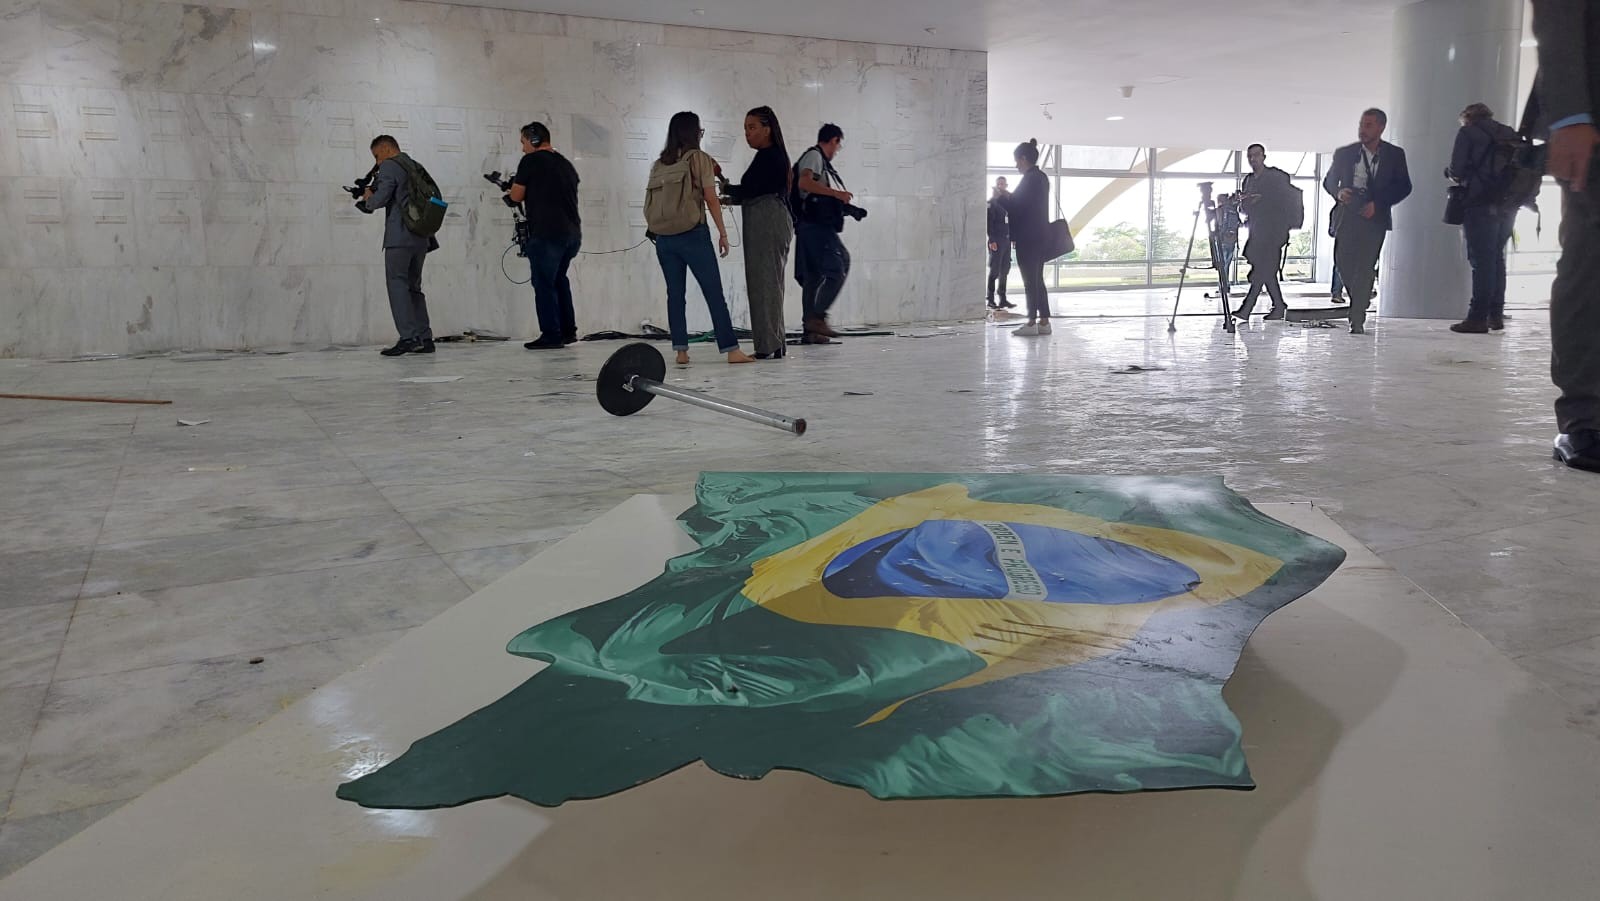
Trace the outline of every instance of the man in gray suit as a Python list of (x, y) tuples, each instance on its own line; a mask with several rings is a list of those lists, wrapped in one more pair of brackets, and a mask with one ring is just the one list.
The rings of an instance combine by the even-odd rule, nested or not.
[(1595, 118), (1600, 110), (1600, 0), (1533, 0), (1534, 33), (1538, 41), (1539, 72), (1534, 101), (1549, 134), (1547, 172), (1563, 184), (1563, 209), (1560, 235), (1562, 248), (1550, 304), (1552, 343), (1552, 379), (1562, 393), (1555, 406), (1560, 433), (1554, 445), (1554, 458), (1573, 468), (1600, 472), (1600, 197), (1594, 192), (1600, 176), (1596, 171), (1596, 151), (1600, 144)]
[(435, 238), (416, 235), (405, 226), (400, 210), (410, 201), (409, 179), (401, 161), (411, 165), (410, 158), (403, 154), (395, 137), (381, 134), (371, 142), (371, 151), (377, 163), (373, 180), (356, 208), (369, 214), (378, 209), (386, 209), (383, 244), (387, 293), (399, 340), (394, 346), (380, 352), (386, 356), (398, 356), (410, 353), (434, 354), (435, 347), (422, 286), (422, 274), (425, 255), (440, 246)]

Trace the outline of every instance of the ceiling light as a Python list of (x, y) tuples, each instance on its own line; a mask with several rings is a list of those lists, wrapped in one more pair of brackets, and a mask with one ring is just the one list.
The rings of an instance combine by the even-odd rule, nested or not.
[(1522, 40), (1520, 46), (1524, 48), (1535, 48), (1539, 46), (1538, 40), (1534, 38), (1529, 38)]
[(1115, 115), (1106, 117), (1106, 121), (1112, 122), (1123, 121), (1126, 117), (1119, 115)]

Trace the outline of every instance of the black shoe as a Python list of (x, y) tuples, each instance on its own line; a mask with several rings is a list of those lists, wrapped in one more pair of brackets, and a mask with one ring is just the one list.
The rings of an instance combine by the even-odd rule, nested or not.
[(1501, 316), (1490, 316), (1488, 326), (1491, 331), (1503, 331), (1505, 327), (1505, 317)]
[(417, 352), (422, 345), (414, 340), (407, 338), (402, 338), (393, 346), (380, 351), (381, 355), (391, 357), (400, 356), (410, 353)]
[(564, 345), (571, 345), (579, 342), (579, 336), (575, 333), (570, 333), (562, 336), (562, 341)]
[(534, 341), (526, 342), (523, 346), (527, 349), (531, 350), (554, 349), (562, 349), (565, 345), (559, 340), (542, 337)]
[(1251, 316), (1251, 311), (1241, 309), (1235, 311), (1231, 314), (1234, 319), (1241, 321), (1248, 321)]
[(410, 352), (416, 354), (432, 354), (436, 352), (436, 348), (435, 341), (431, 338), (426, 338), (416, 343), (414, 347)]
[(1284, 310), (1274, 309), (1264, 316), (1264, 320), (1271, 321), (1283, 321), (1286, 317), (1286, 311)]
[(987, 299), (987, 308), (992, 309), (999, 309), (999, 306), (992, 297)]
[(786, 349), (781, 349), (773, 352), (758, 352), (753, 354), (755, 359), (764, 361), (769, 360), (780, 360), (786, 358)]
[(1553, 451), (1553, 458), (1571, 468), (1600, 473), (1600, 431), (1592, 430), (1581, 430), (1570, 434), (1560, 434), (1555, 441)]
[(1352, 324), (1350, 328), (1350, 334), (1355, 335), (1365, 335), (1366, 333), (1363, 324)]
[(1474, 320), (1469, 319), (1453, 324), (1449, 327), (1452, 332), (1467, 334), (1487, 334), (1490, 330), (1490, 325), (1485, 320)]
[(801, 339), (801, 344), (806, 345), (825, 345), (833, 343), (831, 339), (824, 335), (807, 332)]
[(1000, 309), (1014, 309), (1017, 305), (1002, 298), (999, 302)]

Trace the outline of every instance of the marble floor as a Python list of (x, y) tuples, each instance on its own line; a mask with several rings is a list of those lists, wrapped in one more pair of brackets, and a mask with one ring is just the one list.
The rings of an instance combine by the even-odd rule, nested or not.
[(785, 363), (727, 368), (707, 350), (670, 380), (811, 420), (804, 439), (663, 401), (628, 420), (599, 412), (590, 381), (614, 343), (531, 355), (516, 344), (442, 345), (436, 357), (379, 358), (370, 348), (260, 356), (189, 355), (71, 362), (0, 360), (0, 391), (171, 398), (171, 407), (115, 406), (0, 400), (0, 875), (6, 874), (358, 663), (632, 494), (685, 492), (704, 469), (1212, 473), (1257, 501), (1310, 500), (1568, 702), (1571, 723), (1600, 740), (1600, 614), (1590, 585), (1600, 559), (1600, 477), (1566, 471), (1549, 461), (1548, 331), (1541, 311), (1519, 308), (1506, 335), (1458, 337), (1432, 322), (1379, 321), (1369, 337), (1258, 321), (1229, 339), (1208, 318), (1182, 317), (1173, 336), (1159, 316), (1171, 293), (1058, 297), (1057, 333), (1044, 340), (1015, 339), (999, 324), (926, 325), (830, 348), (801, 348)]

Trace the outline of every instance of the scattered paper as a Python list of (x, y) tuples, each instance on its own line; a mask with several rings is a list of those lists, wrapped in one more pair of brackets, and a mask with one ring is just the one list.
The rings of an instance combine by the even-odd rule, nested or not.
[(240, 471), (248, 468), (248, 465), (233, 465), (231, 466), (195, 466), (186, 468), (186, 472), (193, 473), (219, 473)]
[(843, 392), (843, 396), (873, 396), (874, 392), (860, 391), (850, 391), (848, 390)]
[(462, 380), (462, 376), (426, 376), (401, 379), (400, 382), (404, 383), (421, 384), (428, 384), (447, 383)]
[(1150, 365), (1129, 365), (1124, 368), (1111, 370), (1112, 374), (1135, 374), (1149, 372), (1155, 372), (1166, 371), (1165, 367)]
[(189, 420), (181, 418), (177, 420), (177, 425), (183, 427), (201, 426), (212, 422), (208, 419), (202, 420)]

